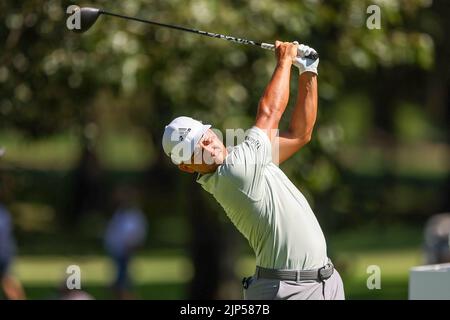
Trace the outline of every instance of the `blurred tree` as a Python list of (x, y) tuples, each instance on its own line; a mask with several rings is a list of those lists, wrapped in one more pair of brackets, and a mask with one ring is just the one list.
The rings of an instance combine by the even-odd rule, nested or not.
[[(450, 44), (447, 39), (447, 35), (450, 30), (450, 22), (448, 18), (450, 15), (450, 6), (447, 1), (441, 0), (436, 0), (431, 7), (431, 12), (426, 14), (423, 23), (423, 29), (431, 35), (435, 43), (436, 48), (435, 61), (435, 65), (431, 73), (427, 75), (427, 83), (426, 90), (427, 94), (426, 107), (429, 113), (434, 115), (437, 119), (441, 119), (442, 124), (445, 129), (444, 134), (444, 140), (448, 145), (450, 134), (448, 124), (448, 120), (450, 116)], [(446, 195), (442, 204), (437, 209), (438, 212), (450, 211), (450, 198)], [(450, 190), (450, 174), (447, 174), (444, 190)]]

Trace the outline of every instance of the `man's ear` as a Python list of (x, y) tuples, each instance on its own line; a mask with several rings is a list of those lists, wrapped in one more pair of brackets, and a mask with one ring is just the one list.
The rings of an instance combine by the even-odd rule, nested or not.
[(189, 173), (194, 173), (195, 171), (187, 165), (185, 164), (181, 164), (177, 166), (179, 167), (178, 168), (183, 171)]

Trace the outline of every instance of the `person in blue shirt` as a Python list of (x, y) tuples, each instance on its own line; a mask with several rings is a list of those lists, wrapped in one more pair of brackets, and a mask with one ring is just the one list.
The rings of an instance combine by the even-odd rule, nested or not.
[(1, 290), (6, 299), (11, 300), (20, 300), (25, 299), (25, 294), (21, 284), (18, 279), (14, 277), (10, 271), (10, 267), (14, 258), (16, 251), (16, 246), (13, 234), (11, 217), (5, 206), (0, 203), (0, 274)]
[[(116, 276), (113, 284), (113, 288), (116, 298), (121, 299), (130, 299), (134, 298), (131, 289), (131, 279), (129, 275), (129, 265), (131, 260), (137, 249), (144, 244), (147, 234), (147, 221), (145, 216), (139, 208), (128, 199), (121, 199), (118, 207), (110, 221), (107, 227), (104, 240), (106, 250), (114, 262), (116, 270)], [(122, 191), (121, 198), (128, 198), (128, 196)]]

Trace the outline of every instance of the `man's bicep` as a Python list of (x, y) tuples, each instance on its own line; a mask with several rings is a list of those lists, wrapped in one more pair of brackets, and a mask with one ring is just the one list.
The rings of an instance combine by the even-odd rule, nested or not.
[(279, 123), (279, 117), (275, 116), (274, 113), (272, 113), (266, 112), (262, 106), (259, 106), (258, 112), (256, 117), (255, 126), (260, 129), (264, 131), (269, 138), (270, 142), (271, 140), (272, 142), (276, 135)]

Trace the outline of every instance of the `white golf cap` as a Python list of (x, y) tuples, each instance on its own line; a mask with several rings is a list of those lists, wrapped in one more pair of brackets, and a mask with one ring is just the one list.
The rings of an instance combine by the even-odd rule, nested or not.
[(188, 161), (193, 155), (195, 146), (196, 146), (203, 135), (211, 126), (209, 125), (203, 125), (201, 122), (189, 117), (182, 116), (176, 118), (166, 126), (163, 136), (162, 143), (164, 151), (172, 160), (175, 164), (179, 164), (184, 161)]

